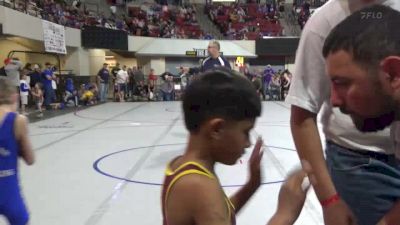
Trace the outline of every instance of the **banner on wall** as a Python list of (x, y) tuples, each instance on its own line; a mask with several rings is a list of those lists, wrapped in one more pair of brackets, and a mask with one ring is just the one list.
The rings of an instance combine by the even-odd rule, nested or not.
[(67, 54), (66, 48), (65, 37), (65, 30), (64, 26), (47, 21), (43, 20), (43, 27), (44, 39), (45, 51), (48, 52), (63, 54)]

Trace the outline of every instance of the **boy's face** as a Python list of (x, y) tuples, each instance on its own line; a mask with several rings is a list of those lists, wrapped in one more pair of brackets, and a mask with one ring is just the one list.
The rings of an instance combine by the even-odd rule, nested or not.
[(221, 126), (220, 130), (215, 135), (212, 142), (212, 147), (214, 159), (219, 162), (228, 165), (234, 165), (241, 156), (245, 153), (245, 149), (251, 146), (250, 137), (250, 131), (254, 126), (255, 120), (231, 121), (227, 121), (222, 119), (222, 124), (216, 126)]

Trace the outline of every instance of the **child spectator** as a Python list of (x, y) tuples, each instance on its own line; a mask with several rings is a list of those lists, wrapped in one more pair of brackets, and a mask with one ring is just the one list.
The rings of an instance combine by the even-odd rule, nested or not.
[(28, 97), (30, 88), (27, 81), (27, 76), (26, 74), (22, 74), (20, 82), (20, 89), (21, 107), (21, 114), (26, 115), (27, 115), (26, 110), (26, 106), (28, 103)]
[(38, 111), (39, 111), (39, 115), (38, 113), (37, 117), (43, 117), (42, 106), (44, 101), (43, 92), (42, 90), (43, 86), (40, 82), (36, 83), (31, 92), (34, 101)]

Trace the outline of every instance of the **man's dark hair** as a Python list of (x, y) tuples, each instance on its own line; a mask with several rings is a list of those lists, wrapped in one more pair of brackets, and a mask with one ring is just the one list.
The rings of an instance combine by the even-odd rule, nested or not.
[(389, 7), (381, 5), (374, 5), (358, 11), (349, 16), (332, 30), (325, 42), (323, 49), (323, 55), (325, 58), (330, 54), (343, 50), (352, 54), (353, 60), (361, 66), (369, 70), (373, 70), (376, 69), (380, 61), (391, 55), (400, 55), (400, 12), (397, 11)]
[(261, 100), (251, 82), (241, 75), (231, 70), (222, 68), (199, 75), (186, 89), (183, 99), (183, 108), (186, 128), (191, 132), (197, 132), (202, 124), (211, 118), (220, 117), (228, 120), (239, 121), (247, 119), (254, 119), (261, 115)]

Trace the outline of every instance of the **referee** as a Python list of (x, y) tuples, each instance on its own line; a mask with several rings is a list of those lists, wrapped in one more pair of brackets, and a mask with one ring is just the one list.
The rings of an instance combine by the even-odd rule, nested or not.
[(217, 67), (225, 67), (231, 69), (231, 67), (229, 63), (224, 57), (220, 55), (220, 44), (219, 42), (214, 40), (215, 41), (210, 41), (209, 45), (208, 46), (208, 51), (209, 57), (203, 60), (200, 70), (201, 72), (205, 72), (209, 70), (211, 70)]

